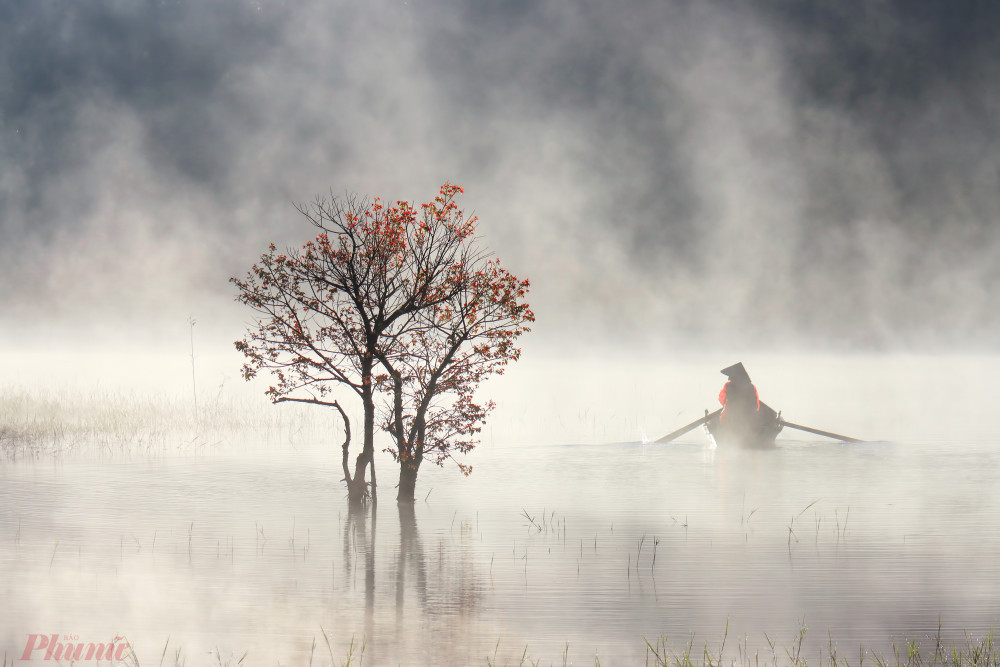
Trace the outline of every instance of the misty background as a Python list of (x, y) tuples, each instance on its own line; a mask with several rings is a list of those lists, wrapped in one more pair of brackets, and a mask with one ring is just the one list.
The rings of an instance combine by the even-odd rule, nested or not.
[[(242, 652), (258, 632), (233, 633), (252, 606), (243, 589), (259, 582), (263, 560), (231, 588), (214, 538), (242, 533), (265, 516), (282, 556), (272, 583), (249, 590), (302, 631), (315, 600), (302, 604), (291, 594), (309, 571), (279, 545), (288, 533), (280, 518), (297, 511), (299, 536), (313, 517), (315, 554), (326, 553), (321, 536), (333, 528), (330, 498), (343, 492), (334, 471), (343, 425), (332, 410), (267, 405), (264, 377), (244, 384), (234, 348), (252, 315), (238, 303), (228, 278), (244, 274), (269, 244), (300, 247), (315, 231), (293, 207), (319, 195), (350, 193), (427, 202), (446, 180), (465, 187), (459, 204), (479, 217), (483, 240), (517, 276), (533, 282), (529, 299), (538, 321), (523, 339), (525, 356), (505, 375), (485, 385), (499, 404), (467, 462), (477, 467), (469, 481), (453, 470), (422, 468), (418, 494), (430, 565), (459, 518), (460, 543), (480, 541), (478, 508), (572, 512), (569, 555), (581, 528), (607, 524), (624, 537), (655, 530), (654, 512), (698, 506), (734, 536), (738, 503), (764, 502), (756, 518), (757, 547), (774, 542), (779, 551), (759, 553), (783, 568), (787, 520), (820, 495), (839, 553), (875, 547), (835, 575), (853, 620), (867, 618), (855, 591), (876, 602), (872, 616), (909, 624), (927, 599), (927, 619), (996, 618), (959, 597), (995, 579), (983, 538), (1000, 421), (996, 417), (996, 377), (1000, 377), (1000, 3), (985, 0), (0, 0), (0, 438), (4, 428), (41, 421), (73, 454), (76, 421), (106, 427), (124, 456), (144, 456), (146, 441), (132, 434), (159, 430), (164, 453), (239, 452), (234, 477), (213, 478), (221, 466), (4, 466), (10, 498), (5, 549), (22, 557), (28, 576), (10, 577), (19, 624), (53, 610), (76, 623), (150, 619), (145, 641), (155, 649), (200, 616), (160, 617), (162, 601), (212, 600), (203, 606)], [(723, 378), (717, 370), (742, 360), (767, 403), (788, 420), (870, 441), (856, 450), (836, 445), (800, 449), (798, 441), (756, 467), (700, 446), (707, 440), (695, 430), (675, 450), (639, 444), (699, 418), (714, 407)], [(659, 556), (674, 572), (708, 572), (706, 554), (741, 558), (743, 548), (665, 539)], [(94, 607), (92, 596), (73, 604), (89, 561), (107, 584), (105, 616), (77, 612)], [(123, 531), (121, 506), (160, 565), (149, 575)], [(568, 609), (597, 609), (592, 591), (537, 597)], [(191, 531), (205, 545), (208, 581), (190, 575)], [(393, 497), (394, 463), (376, 442), (382, 497)], [(712, 583), (690, 595), (661, 579), (673, 602), (712, 602)], [(871, 591), (909, 594), (913, 584), (929, 597), (904, 599), (901, 616)], [(811, 558), (813, 510), (794, 525), (804, 536), (795, 558)], [(290, 469), (286, 452), (312, 448), (321, 464)], [(528, 548), (520, 542), (515, 593), (527, 592)], [(722, 585), (756, 581), (754, 568), (726, 567)], [(843, 552), (838, 517), (844, 506), (858, 537)], [(188, 552), (188, 565), (175, 571), (163, 559), (172, 541)], [(505, 445), (570, 444), (508, 457)], [(212, 519), (250, 493), (233, 525)], [(42, 626), (7, 623), (7, 645)], [(547, 557), (532, 547), (532, 586)], [(378, 547), (395, 559), (394, 528)], [(245, 463), (257, 445), (267, 448), (261, 464)], [(326, 559), (315, 560), (317, 581), (331, 573)], [(622, 589), (619, 552), (613, 552), (616, 591)], [(513, 618), (534, 619), (518, 597)], [(942, 447), (892, 447), (929, 441)]]
[(244, 273), (269, 243), (301, 246), (313, 231), (292, 205), (332, 191), (427, 202), (445, 180), (465, 186), (462, 207), (478, 216), (485, 241), (517, 276), (530, 278), (537, 323), (525, 343), (538, 349), (898, 350), (996, 350), (1000, 320), (1000, 200), (998, 4), (981, 2), (754, 0), (740, 3), (630, 0), (621, 3), (428, 0), (345, 2), (39, 0), (0, 3), (0, 337), (11, 351), (42, 342), (84, 339), (188, 344), (189, 316), (230, 346), (250, 317), (238, 308), (228, 277)]

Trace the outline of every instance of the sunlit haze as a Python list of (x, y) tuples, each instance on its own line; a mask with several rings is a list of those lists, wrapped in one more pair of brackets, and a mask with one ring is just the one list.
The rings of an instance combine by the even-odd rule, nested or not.
[(188, 316), (231, 339), (244, 322), (227, 278), (244, 273), (269, 242), (300, 246), (313, 231), (292, 206), (321, 194), (349, 193), (426, 202), (446, 180), (466, 187), (461, 205), (480, 216), (483, 241), (517, 274), (531, 279), (537, 346), (620, 349), (628, 347), (749, 349), (994, 349), (997, 342), (997, 225), (996, 88), (995, 9), (983, 4), (742, 3), (627, 2), (558, 5), (382, 2), (351, 3), (29, 3), (6, 9), (2, 27), (0, 214), (3, 339), (14, 345), (43, 336), (65, 341), (91, 335), (145, 345), (150, 338), (183, 339)]

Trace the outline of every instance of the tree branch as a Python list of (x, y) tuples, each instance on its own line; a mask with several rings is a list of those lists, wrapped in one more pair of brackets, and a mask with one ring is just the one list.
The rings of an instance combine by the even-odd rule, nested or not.
[(313, 398), (307, 399), (303, 398), (281, 397), (273, 400), (274, 403), (287, 402), (299, 402), (323, 405), (337, 408), (341, 413), (346, 422), (347, 420), (346, 415), (337, 401), (330, 402)]

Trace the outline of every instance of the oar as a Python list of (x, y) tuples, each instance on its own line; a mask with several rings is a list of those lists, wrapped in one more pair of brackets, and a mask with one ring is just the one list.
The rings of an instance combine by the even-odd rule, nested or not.
[(847, 442), (862, 442), (861, 440), (854, 438), (833, 433), (796, 424), (788, 422), (779, 418), (778, 422), (781, 426), (795, 429), (823, 436)]
[(660, 444), (667, 443), (683, 435), (713, 418), (721, 413), (721, 408), (712, 413), (708, 414), (701, 418), (677, 430), (666, 435), (655, 441), (655, 443)]

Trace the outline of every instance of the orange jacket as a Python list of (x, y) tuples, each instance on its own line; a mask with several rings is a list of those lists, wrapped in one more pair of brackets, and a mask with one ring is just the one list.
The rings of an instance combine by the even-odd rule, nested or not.
[[(727, 390), (731, 385), (738, 384), (731, 380), (729, 380), (722, 388), (719, 395), (719, 401), (724, 407), (726, 406)], [(751, 383), (747, 383), (753, 391), (754, 398), (756, 402), (756, 409), (760, 409), (760, 404), (759, 395), (755, 386)]]

